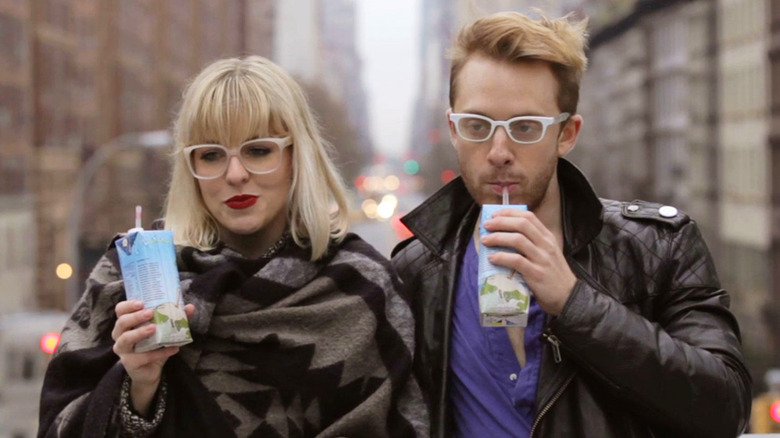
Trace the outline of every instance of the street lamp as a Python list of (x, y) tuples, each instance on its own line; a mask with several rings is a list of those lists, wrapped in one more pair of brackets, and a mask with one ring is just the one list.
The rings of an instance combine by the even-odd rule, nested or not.
[(97, 149), (84, 165), (79, 175), (73, 190), (67, 237), (68, 241), (67, 252), (67, 259), (72, 265), (72, 274), (69, 280), (66, 301), (69, 310), (79, 299), (81, 293), (80, 276), (80, 255), (79, 248), (80, 226), (85, 195), (96, 172), (114, 153), (122, 149), (131, 148), (159, 148), (169, 146), (173, 140), (168, 130), (149, 131), (126, 133), (114, 138)]

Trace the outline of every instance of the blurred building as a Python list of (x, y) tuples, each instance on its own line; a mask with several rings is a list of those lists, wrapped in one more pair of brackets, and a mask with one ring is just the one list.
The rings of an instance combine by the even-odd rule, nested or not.
[(673, 205), (690, 214), (698, 222), (714, 256), (723, 285), (732, 295), (731, 305), (741, 325), (746, 357), (754, 374), (761, 374), (772, 361), (778, 362), (778, 349), (767, 341), (778, 335), (777, 319), (767, 313), (778, 295), (771, 277), (771, 181), (769, 97), (769, 30), (766, 12), (769, 5), (765, 0), (732, 0), (662, 1), (638, 1), (628, 13), (594, 27), (590, 41), (590, 68), (583, 81), (580, 110), (586, 121), (581, 139), (571, 157), (590, 177), (601, 196), (625, 200), (640, 198)]
[(771, 273), (772, 292), (764, 311), (764, 319), (768, 322), (770, 337), (774, 352), (772, 366), (777, 367), (780, 362), (780, 0), (770, 0), (769, 17), (770, 26), (769, 45), (769, 74), (768, 85), (772, 93), (768, 93), (770, 113), (767, 119), (769, 126), (769, 150), (767, 160), (770, 167), (768, 186), (770, 193), (771, 210), (769, 215), (771, 231), (769, 269)]
[(457, 161), (450, 144), (448, 126), (444, 113), (448, 107), (450, 61), (446, 55), (455, 31), (455, 12), (451, 2), (444, 0), (425, 0), (421, 2), (419, 53), (420, 59), (419, 65), (420, 71), (419, 86), (412, 119), (409, 146), (409, 157), (417, 160), (420, 164), (419, 174), (423, 179), (422, 192), (429, 194), (442, 185), (439, 175), (447, 169), (457, 170)]
[(356, 10), (357, 6), (355, 0), (322, 0), (322, 11), (320, 17), (322, 36), (322, 49), (319, 55), (323, 57), (323, 75), (320, 79), (335, 100), (345, 104), (347, 122), (356, 132), (359, 145), (370, 152), (374, 151), (373, 142), (369, 130), (370, 123), (368, 115), (367, 97), (362, 79), (363, 65), (357, 47), (357, 29)]
[(0, 314), (22, 309), (31, 309), (35, 303), (35, 269), (37, 258), (35, 229), (28, 225), (36, 220), (34, 188), (36, 180), (32, 172), (35, 160), (34, 152), (30, 146), (33, 140), (32, 105), (32, 63), (29, 42), (31, 9), (29, 4), (17, 2), (0, 2), (0, 64), (4, 66), (0, 71), (0, 290), (4, 291), (0, 306)]
[[(75, 274), (79, 288), (112, 236), (132, 225), (134, 205), (143, 206), (145, 226), (162, 213), (169, 162), (164, 150), (152, 150), (129, 144), (119, 148), (117, 139), (133, 138), (132, 134), (169, 129), (185, 83), (207, 63), (223, 57), (258, 54), (275, 60), (303, 80), (322, 85), (345, 109), (344, 117), (361, 136), (361, 145), (370, 150), (365, 94), (360, 78), (361, 65), (356, 48), (354, 0), (231, 0), (220, 2), (208, 0), (46, 0), (0, 0), (0, 61), (4, 67), (0, 74), (0, 288), (7, 292), (0, 306), (0, 313), (38, 309), (67, 309), (74, 297), (66, 297), (67, 282), (54, 274), (59, 263), (71, 263), (70, 238), (76, 234), (81, 261)], [(113, 150), (84, 192), (83, 203), (75, 206), (73, 187), (84, 167), (100, 151)], [(70, 233), (76, 208), (82, 213), (78, 233)]]
[[(0, 0), (0, 30), (3, 40), (0, 59), (4, 67), (0, 73), (0, 167), (0, 248), (0, 287), (6, 291), (0, 313), (39, 308), (64, 309), (68, 304), (65, 297), (66, 282), (55, 276), (55, 267), (62, 262), (69, 262), (67, 223), (77, 206), (71, 205), (73, 184), (86, 161), (98, 150), (122, 134), (168, 129), (185, 81), (211, 60), (253, 52), (269, 56), (273, 35), (261, 30), (273, 28), (273, 0), (233, 0), (219, 3), (206, 0), (125, 1), (111, 0), (51, 0), (44, 2), (29, 0)], [(79, 280), (80, 284), (112, 234), (131, 226), (133, 205), (144, 205), (146, 223), (159, 216), (167, 178), (167, 160), (161, 152), (128, 151), (121, 151), (100, 169), (86, 193), (81, 226), (78, 235), (83, 258)]]
[(359, 146), (369, 151), (374, 151), (370, 134), (366, 95), (362, 80), (362, 63), (357, 50), (356, 0), (277, 0), (276, 9), (278, 16), (276, 22), (273, 57), (279, 64), (301, 81), (306, 88), (317, 87), (323, 88), (333, 102), (337, 102), (342, 106), (347, 125), (355, 132)]

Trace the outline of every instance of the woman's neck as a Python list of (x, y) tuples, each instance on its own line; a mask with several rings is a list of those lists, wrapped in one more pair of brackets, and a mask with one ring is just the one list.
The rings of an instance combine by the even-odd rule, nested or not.
[(251, 259), (255, 259), (261, 257), (272, 246), (277, 243), (284, 233), (286, 229), (286, 223), (282, 223), (281, 226), (277, 226), (267, 229), (263, 229), (251, 234), (237, 234), (223, 228), (220, 231), (220, 238), (227, 246), (235, 250), (245, 257)]

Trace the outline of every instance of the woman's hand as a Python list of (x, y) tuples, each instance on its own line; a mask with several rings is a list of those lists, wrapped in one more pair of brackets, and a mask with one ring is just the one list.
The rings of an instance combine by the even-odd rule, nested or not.
[[(167, 359), (179, 351), (179, 347), (166, 347), (143, 353), (135, 353), (134, 348), (137, 343), (149, 337), (155, 332), (156, 326), (152, 324), (141, 325), (151, 320), (153, 316), (153, 309), (143, 310), (143, 302), (136, 300), (119, 302), (114, 308), (118, 318), (112, 333), (112, 337), (115, 342), (113, 350), (119, 357), (132, 382), (131, 387), (131, 399), (134, 409), (142, 415), (147, 414), (161, 379), (162, 369)], [(184, 308), (188, 318), (194, 314), (195, 307), (191, 304), (187, 304)]]

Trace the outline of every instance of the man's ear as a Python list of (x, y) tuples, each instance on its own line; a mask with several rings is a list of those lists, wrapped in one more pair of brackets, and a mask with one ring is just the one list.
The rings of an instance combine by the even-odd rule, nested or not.
[(450, 116), (452, 113), (452, 108), (448, 108), (445, 113), (445, 116), (448, 124), (451, 143), (454, 147), (457, 136), (457, 134), (456, 129), (454, 123), (450, 120)]
[(567, 121), (563, 123), (563, 127), (558, 140), (558, 156), (562, 157), (566, 155), (575, 147), (578, 136), (583, 125), (583, 120), (582, 116), (578, 114), (573, 114)]

